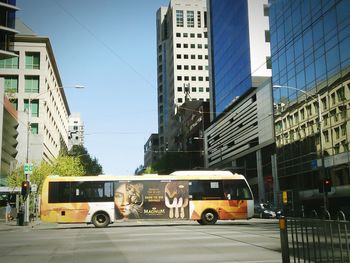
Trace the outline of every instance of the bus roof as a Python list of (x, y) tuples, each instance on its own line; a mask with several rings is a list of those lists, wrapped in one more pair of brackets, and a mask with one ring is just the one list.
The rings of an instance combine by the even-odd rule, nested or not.
[(64, 176), (49, 176), (47, 179), (50, 181), (103, 181), (107, 180), (116, 181), (131, 181), (154, 180), (196, 180), (200, 179), (204, 180), (221, 179), (244, 179), (244, 176), (239, 174), (234, 174), (229, 171), (220, 171), (216, 170), (208, 171), (210, 170), (204, 171), (199, 171), (178, 171), (174, 172), (169, 175), (148, 174), (144, 174), (139, 176), (132, 175), (127, 176), (121, 175), (120, 176), (114, 175), (85, 176), (76, 177)]

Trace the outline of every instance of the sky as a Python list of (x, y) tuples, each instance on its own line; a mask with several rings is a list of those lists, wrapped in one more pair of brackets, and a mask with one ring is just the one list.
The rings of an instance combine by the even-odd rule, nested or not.
[[(48, 37), (51, 43), (71, 112), (79, 112), (85, 125), (85, 146), (92, 157), (96, 157), (101, 165), (105, 174), (118, 175), (131, 175), (139, 165), (143, 164), (144, 156), (143, 147), (151, 134), (157, 132), (157, 109), (156, 34), (156, 13), (159, 7), (168, 5), (169, 0), (32, 0), (17, 0), (17, 7), (21, 9), (15, 15), (38, 35)], [(84, 85), (85, 89), (72, 89), (73, 85)]]

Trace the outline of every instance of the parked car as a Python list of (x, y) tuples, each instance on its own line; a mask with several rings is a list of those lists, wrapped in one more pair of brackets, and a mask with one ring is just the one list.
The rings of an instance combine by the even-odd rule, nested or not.
[(274, 209), (270, 204), (266, 203), (259, 203), (254, 205), (254, 217), (261, 218), (279, 218), (281, 214), (281, 211), (279, 210)]

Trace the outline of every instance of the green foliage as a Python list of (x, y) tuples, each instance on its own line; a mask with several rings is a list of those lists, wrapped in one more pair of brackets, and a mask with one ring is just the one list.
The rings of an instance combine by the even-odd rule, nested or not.
[(177, 170), (185, 170), (192, 169), (192, 159), (190, 153), (178, 152), (166, 152), (162, 157), (162, 158), (157, 161), (153, 168), (160, 174), (169, 174)]
[(152, 168), (154, 167), (145, 167), (142, 165), (141, 165), (135, 170), (134, 174), (136, 175), (151, 174), (155, 174), (158, 172)]
[(144, 174), (155, 174), (158, 172), (155, 170), (151, 167), (146, 167), (144, 171)]
[(60, 156), (52, 166), (52, 168), (51, 173), (56, 175), (67, 176), (82, 176), (86, 174), (86, 173), (83, 166), (80, 161), (79, 158), (70, 156)]
[(84, 175), (98, 175), (103, 173), (103, 171), (102, 167), (98, 162), (98, 160), (94, 157), (93, 159), (90, 155), (84, 146), (80, 145), (74, 145), (70, 151), (68, 153), (69, 156), (74, 156), (79, 159), (83, 167), (84, 167), (85, 173)]
[[(81, 176), (85, 174), (84, 168), (80, 162), (79, 158), (67, 156), (60, 156), (55, 160), (53, 164), (48, 163), (43, 161), (38, 165), (33, 164), (33, 172), (31, 176), (30, 175), (30, 180), (31, 184), (36, 184), (38, 188), (38, 192), (40, 193), (44, 179), (49, 175), (72, 176)], [(15, 170), (7, 177), (9, 187), (21, 186), (21, 182), (25, 181), (24, 169), (22, 164), (20, 167)]]

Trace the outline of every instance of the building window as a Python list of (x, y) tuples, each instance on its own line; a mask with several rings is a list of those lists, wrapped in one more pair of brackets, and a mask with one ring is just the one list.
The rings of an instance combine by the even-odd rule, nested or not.
[[(30, 102), (31, 108), (31, 116), (34, 117), (39, 117), (39, 100), (31, 100), (31, 104)], [(30, 100), (26, 99), (24, 101), (24, 110), (27, 111), (28, 111), (29, 107), (29, 101)]]
[(4, 89), (6, 93), (17, 93), (18, 91), (18, 76), (4, 76)]
[(195, 48), (195, 44), (192, 44), (190, 45), (193, 50)]
[(183, 99), (182, 98), (178, 98), (178, 103), (182, 103), (183, 101)]
[(182, 76), (177, 76), (177, 80), (180, 81), (182, 80)]
[(201, 25), (201, 12), (199, 11), (197, 11), (197, 25), (200, 29)]
[(195, 65), (191, 65), (191, 70), (196, 70), (196, 66)]
[(204, 15), (204, 27), (207, 28), (207, 13), (205, 10)]
[(25, 59), (25, 68), (28, 69), (40, 69), (40, 53), (38, 52), (26, 52)]
[(25, 76), (25, 92), (30, 93), (38, 93), (39, 91), (39, 76)]
[(182, 69), (182, 66), (181, 65), (177, 65), (177, 69), (180, 70)]
[(200, 33), (198, 33), (197, 36), (197, 38), (202, 38), (202, 34)]
[(176, 46), (177, 48), (181, 48), (181, 43), (177, 43)]
[(198, 55), (198, 59), (203, 59), (203, 56), (202, 55)]
[(13, 58), (1, 59), (0, 60), (0, 68), (5, 68), (18, 69), (19, 61), (19, 57), (11, 57)]
[(199, 87), (199, 92), (204, 92), (204, 88), (203, 87)]
[(183, 44), (184, 49), (185, 48), (188, 48), (188, 44)]
[(31, 129), (31, 133), (34, 134), (38, 134), (39, 128), (39, 127), (38, 123), (31, 123), (30, 125)]
[(190, 36), (191, 38), (195, 38), (195, 34), (193, 33), (191, 33)]
[(195, 59), (196, 57), (196, 56), (192, 54), (191, 57), (191, 59)]
[(269, 56), (267, 56), (266, 59), (266, 68), (268, 69), (272, 69), (271, 57)]
[(11, 99), (10, 101), (14, 109), (18, 110), (18, 100), (16, 99)]
[(187, 11), (187, 27), (194, 27), (194, 11)]
[(188, 65), (184, 65), (184, 70), (188, 70), (189, 68), (189, 66)]
[(203, 66), (198, 66), (198, 70), (203, 70)]
[(269, 9), (268, 5), (265, 5), (263, 6), (264, 10), (263, 8), (264, 16), (269, 16)]
[(180, 92), (182, 92), (182, 87), (177, 87), (177, 91)]
[(188, 33), (183, 33), (183, 37), (186, 38), (188, 37)]
[(195, 87), (193, 87), (191, 88), (192, 92), (196, 92), (197, 90), (197, 88)]
[(191, 79), (191, 81), (196, 81), (196, 77), (194, 76), (192, 76)]
[(176, 23), (177, 27), (182, 27), (184, 26), (183, 19), (183, 11), (181, 10), (176, 10)]
[(181, 59), (181, 54), (177, 54), (177, 59)]
[(181, 37), (181, 33), (176, 33), (176, 37)]
[(269, 30), (265, 30), (265, 42), (270, 43), (270, 31)]
[(188, 54), (185, 54), (184, 57), (184, 59), (188, 59)]
[(197, 45), (198, 49), (202, 49), (203, 45), (202, 47), (202, 44), (199, 44)]
[(189, 76), (185, 76), (184, 79), (185, 81), (189, 81)]

